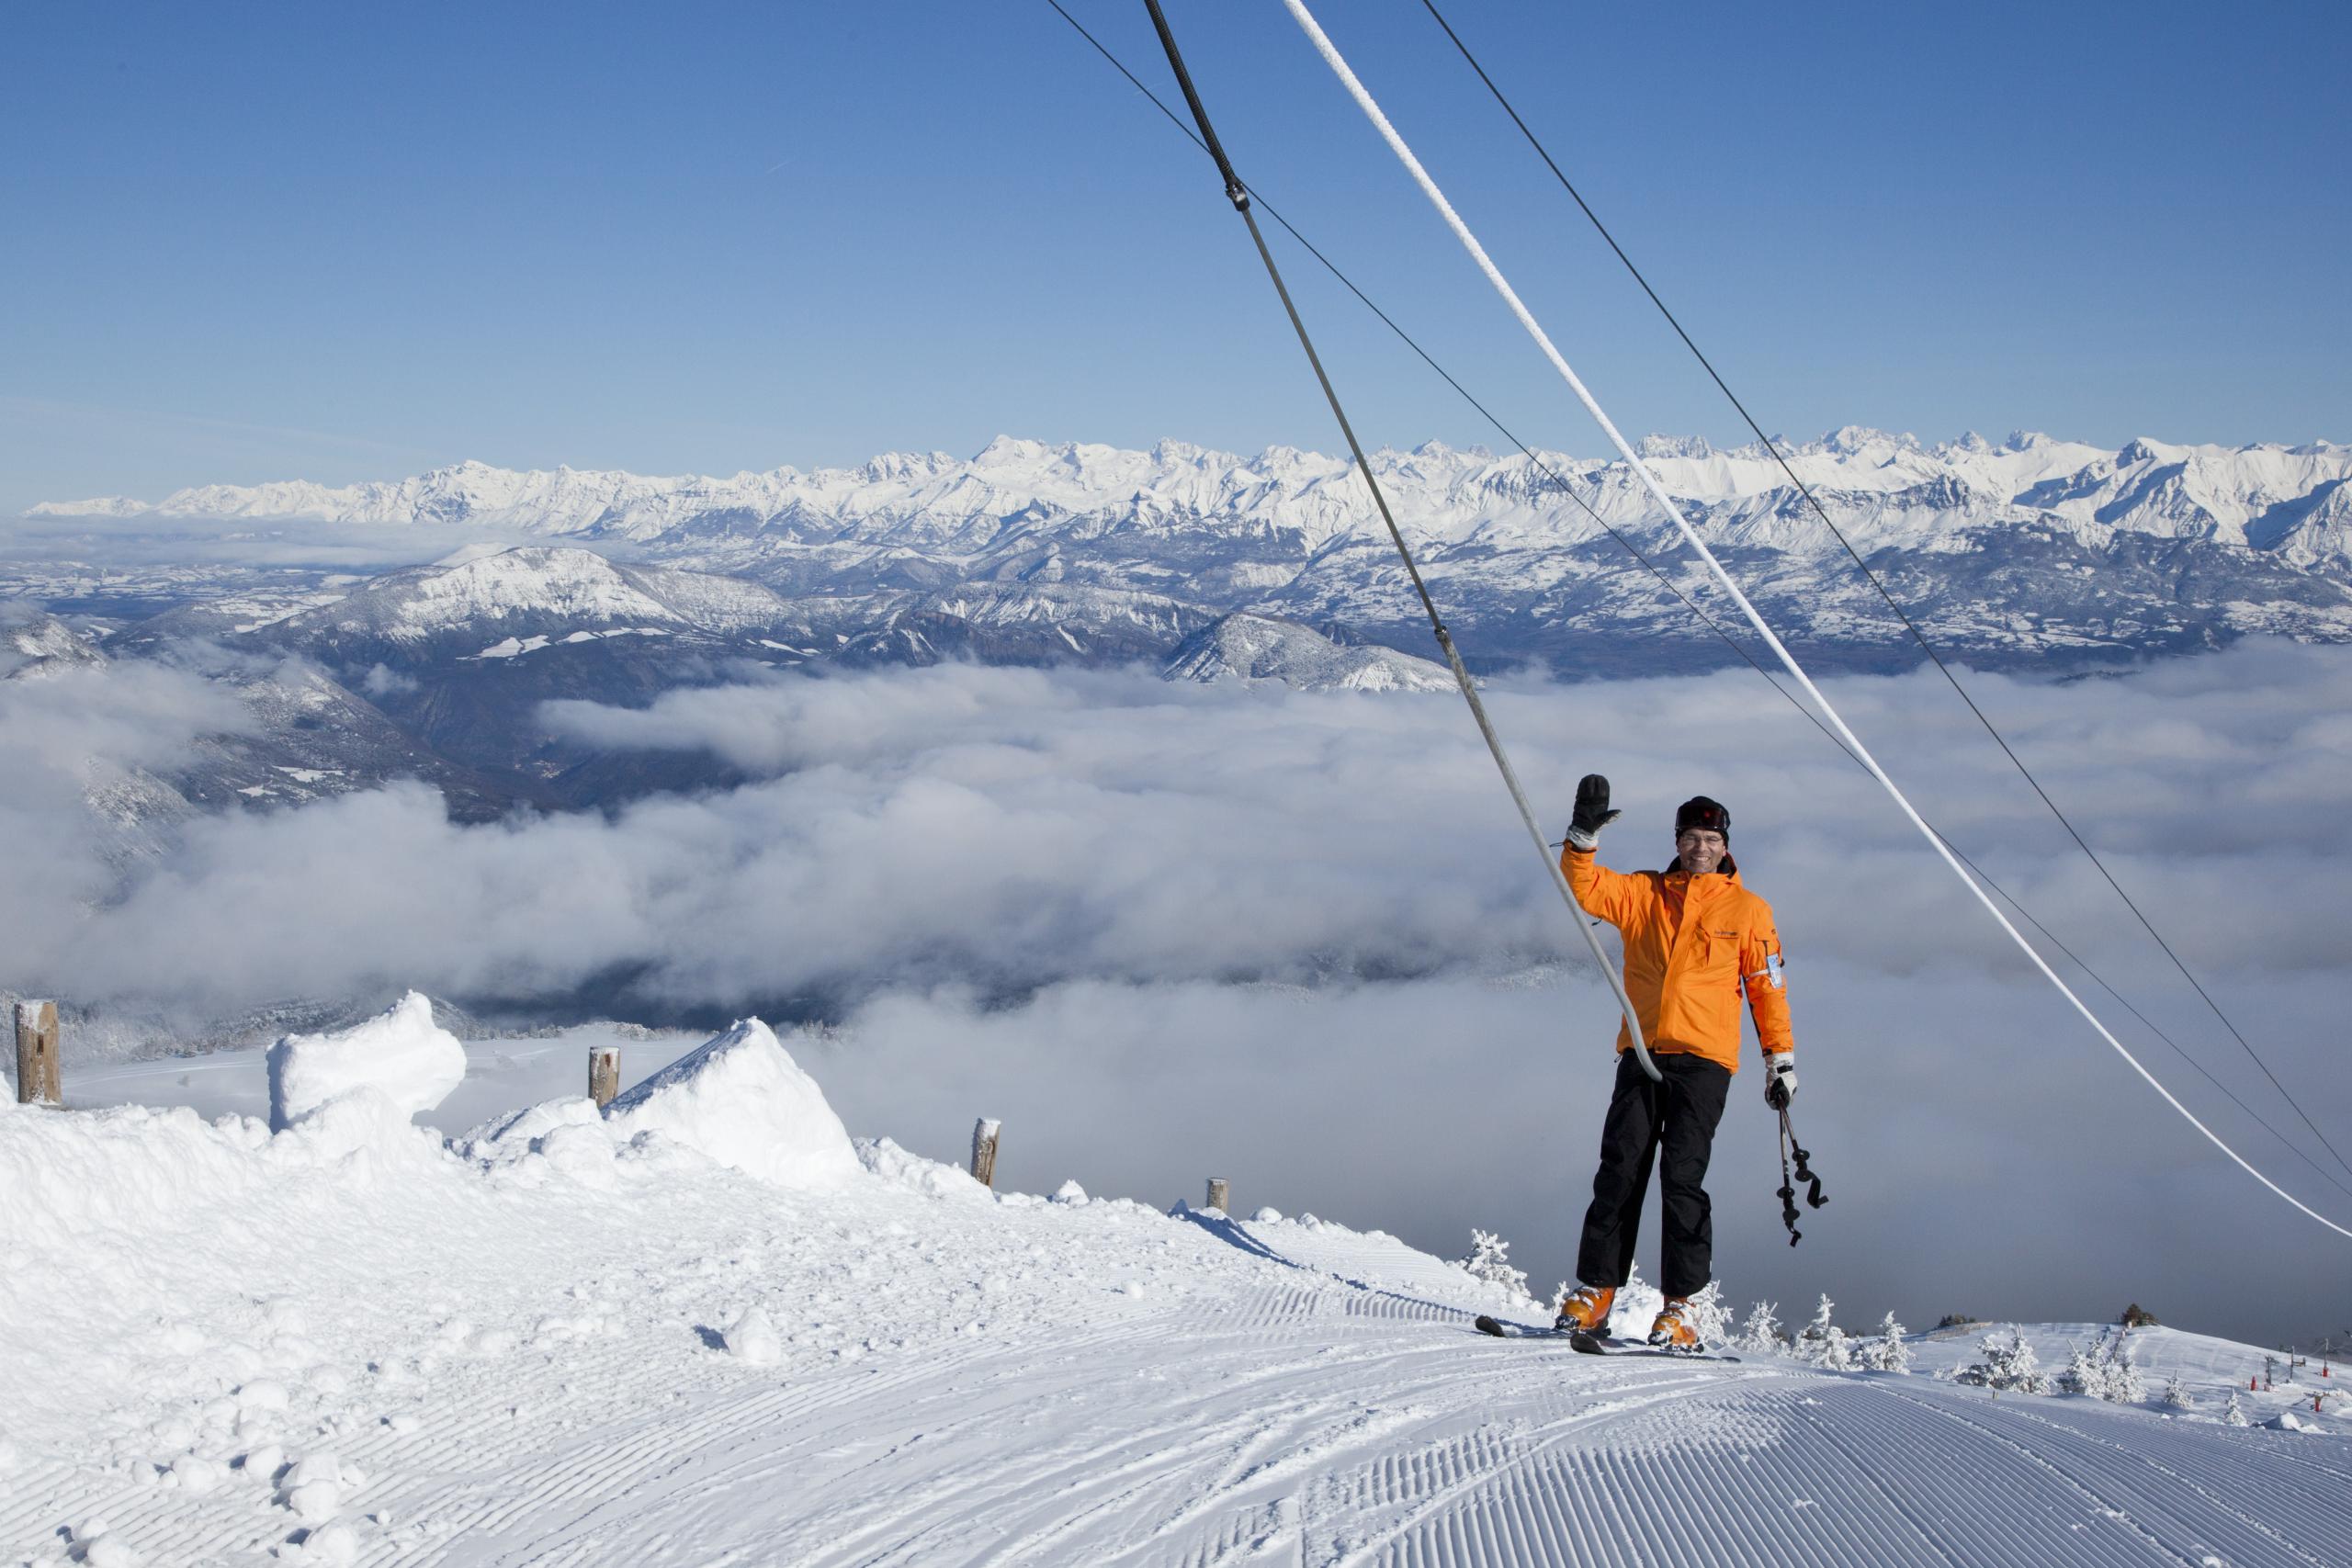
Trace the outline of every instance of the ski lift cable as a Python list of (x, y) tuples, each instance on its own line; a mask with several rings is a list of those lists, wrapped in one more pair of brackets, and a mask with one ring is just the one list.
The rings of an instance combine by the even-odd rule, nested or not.
[(1963, 685), (1928, 637), (1831, 518), (1812, 488), (1798, 476), (1778, 443), (1766, 433), (1567, 176), (1432, 0), (1421, 2), (1482, 83), (1770, 455), (1811, 509), (2065, 831), (2222, 1025), (2348, 1175), (2352, 1168), (2139, 905), (2125, 889)]
[[(1552, 482), (1553, 486), (1656, 578), (1659, 583), (1741, 659), (1770, 681), (1773, 679), (1755, 657), (1702, 606), (1692, 600), (1657, 562), (1584, 500), (1561, 473), (1506, 425), (1344, 272), (1256, 187), (1242, 182), (1255, 209), (1264, 211), (1381, 322)], [(1201, 152), (1209, 151), (1203, 140), (1113, 52), (1056, 0), (1045, 1)]]
[(1301, 0), (1283, 0), (1287, 9), (1532, 340), (1692, 548), (1805, 694), (1939, 855), (2023, 953), (2096, 1031), (2163, 1099), (2238, 1166), (2289, 1204), (2339, 1235), (2352, 1239), (2352, 1231), (2309, 1207), (2250, 1163), (2165, 1087), (2064, 981), (1962, 865), (1812, 680), (1712, 551), (1559, 351)]
[(1620, 1006), (1631, 1046), (1642, 1071), (1653, 1081), (1663, 1081), (1663, 1074), (1651, 1059), (1635, 1009), (1615, 968), (1610, 963), (1566, 881), (1558, 858), (1553, 855), (1472, 678), (1439, 612), (1284, 283), (1250, 208), (1250, 197), (1222, 149), (1157, 0), (1145, 0), (1152, 20), (1201, 133), (1202, 141), (1222, 175), (1227, 197), (1242, 220), (1398, 553), (1464, 697), (1550, 879)]
[[(1868, 768), (1820, 718), (1700, 604), (1691, 599), (1655, 560), (1589, 505), (1562, 475), (1505, 424), (1260, 191), (1244, 183), (1256, 209), (1263, 210), (1379, 321), (1603, 530), (1736, 656), (1858, 768)], [(2104, 992), (2290, 1152), (2349, 1197), (2352, 1190), (2256, 1111), (2177, 1042), (2157, 1026), (2097, 970), (1957, 845), (1951, 846), (1965, 865)], [(1065, 21), (1198, 150), (1209, 151), (1203, 140), (1109, 49), (1056, 0), (1045, 0)]]

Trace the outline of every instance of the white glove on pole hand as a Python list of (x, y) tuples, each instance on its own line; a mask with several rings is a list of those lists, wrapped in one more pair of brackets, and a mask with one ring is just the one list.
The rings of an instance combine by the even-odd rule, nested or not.
[(1764, 1091), (1767, 1103), (1775, 1110), (1785, 1109), (1792, 1100), (1797, 1087), (1797, 1074), (1793, 1065), (1793, 1051), (1767, 1054)]

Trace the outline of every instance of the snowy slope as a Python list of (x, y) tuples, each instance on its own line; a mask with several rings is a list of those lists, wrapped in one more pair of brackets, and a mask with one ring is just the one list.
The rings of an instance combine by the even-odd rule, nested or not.
[[(279, 1135), (235, 1116), (209, 1125), (187, 1111), (0, 1111), (0, 1335), (42, 1350), (0, 1362), (0, 1562), (592, 1564), (971, 1562), (1944, 1563), (2336, 1562), (2352, 1553), (2352, 1447), (2333, 1413), (2312, 1432), (2228, 1427), (2214, 1418), (2251, 1349), (2155, 1331), (2133, 1341), (2152, 1382), (2180, 1370), (2195, 1386), (2187, 1415), (2069, 1398), (1995, 1397), (1927, 1375), (1822, 1373), (1770, 1353), (1732, 1364), (1596, 1359), (1472, 1334), (1470, 1313), (1509, 1309), (1496, 1289), (1383, 1235), (1267, 1214), (1248, 1222), (1114, 1200), (988, 1193), (959, 1172), (872, 1142), (841, 1184), (775, 1186), (710, 1159), (696, 1119), (623, 1139), (582, 1100), (567, 1100), (450, 1142), (383, 1115), (325, 1111)], [(803, 1104), (771, 1130), (782, 1141), (831, 1138)], [(1966, 1347), (1923, 1340), (1923, 1363)]]
[(103, 654), (60, 619), (25, 605), (0, 603), (0, 679), (38, 678), (103, 662)]
[(1270, 617), (1238, 614), (1221, 618), (1180, 644), (1162, 671), (1165, 679), (1209, 682), (1225, 680), (1277, 681), (1302, 690), (1439, 691), (1454, 689), (1454, 679), (1445, 666), (1382, 648), (1345, 648), (1306, 626)]

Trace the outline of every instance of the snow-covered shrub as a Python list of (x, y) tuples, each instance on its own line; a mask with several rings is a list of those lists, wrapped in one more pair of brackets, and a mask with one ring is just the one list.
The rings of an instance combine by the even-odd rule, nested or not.
[(2114, 1402), (2138, 1404), (2145, 1402), (2147, 1394), (2142, 1372), (2131, 1357), (2128, 1334), (2118, 1329), (2106, 1337), (2106, 1387), (2102, 1397)]
[(2250, 1418), (2244, 1406), (2241, 1394), (2233, 1388), (2222, 1419), (2224, 1423), (2235, 1427), (2247, 1427), (2251, 1425)]
[(2067, 1365), (2057, 1380), (2058, 1391), (2120, 1403), (2141, 1403), (2146, 1398), (2143, 1376), (2129, 1358), (2123, 1334), (2106, 1329), (2089, 1348), (2075, 1347)]
[(1497, 1235), (1473, 1227), (1473, 1253), (1459, 1265), (1474, 1278), (1503, 1288), (1516, 1297), (1529, 1296), (1527, 1272), (1510, 1265), (1508, 1258), (1510, 1244)]
[(1816, 1367), (1829, 1371), (1848, 1371), (1855, 1368), (1854, 1348), (1847, 1335), (1832, 1322), (1833, 1302), (1825, 1292), (1821, 1297), (1815, 1314), (1800, 1337), (1799, 1349), (1806, 1360)]
[(1718, 1282), (1711, 1280), (1702, 1290), (1689, 1299), (1684, 1316), (1701, 1345), (1710, 1349), (1720, 1348), (1729, 1342), (1731, 1336), (1731, 1308), (1724, 1297)]
[(2050, 1380), (2039, 1371), (2038, 1357), (2020, 1333), (2013, 1329), (2005, 1342), (1999, 1335), (1987, 1335), (1979, 1342), (1982, 1359), (1963, 1368), (1955, 1376), (1958, 1382), (2035, 1394), (2050, 1393)]
[(2056, 1389), (2063, 1393), (2102, 1397), (2105, 1384), (2104, 1370), (2099, 1359), (2093, 1351), (2076, 1343), (2072, 1347), (2068, 1365), (2055, 1377)]
[(2176, 1371), (2168, 1380), (2162, 1396), (2163, 1403), (2169, 1407), (2179, 1409), (2193, 1409), (2193, 1401), (2181, 1375)]
[(1773, 1303), (1759, 1301), (1753, 1305), (1739, 1332), (1736, 1344), (1744, 1350), (1758, 1354), (1781, 1352), (1786, 1347), (1781, 1337)]
[(1906, 1331), (1890, 1310), (1885, 1315), (1877, 1337), (1862, 1343), (1857, 1354), (1860, 1364), (1867, 1370), (1897, 1373), (1908, 1373), (1911, 1364), (1911, 1353), (1904, 1337)]

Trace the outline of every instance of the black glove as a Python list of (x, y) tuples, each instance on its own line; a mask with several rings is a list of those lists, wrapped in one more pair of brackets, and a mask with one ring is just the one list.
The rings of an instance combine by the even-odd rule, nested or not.
[(1598, 832), (1623, 814), (1610, 808), (1610, 784), (1606, 777), (1599, 774), (1588, 774), (1578, 784), (1571, 825), (1566, 836), (1566, 841), (1577, 849), (1589, 851), (1596, 848)]

